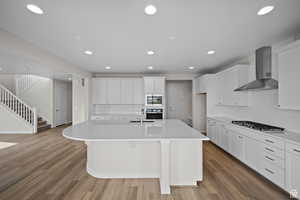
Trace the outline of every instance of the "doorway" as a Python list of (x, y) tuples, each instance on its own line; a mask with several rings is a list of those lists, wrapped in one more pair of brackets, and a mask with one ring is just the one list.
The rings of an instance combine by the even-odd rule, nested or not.
[(192, 81), (190, 80), (167, 80), (166, 83), (166, 118), (169, 119), (178, 119), (183, 121), (189, 125), (191, 126), (192, 124)]
[(72, 82), (59, 80), (54, 80), (54, 127), (59, 126), (65, 124), (71, 123), (72, 121)]

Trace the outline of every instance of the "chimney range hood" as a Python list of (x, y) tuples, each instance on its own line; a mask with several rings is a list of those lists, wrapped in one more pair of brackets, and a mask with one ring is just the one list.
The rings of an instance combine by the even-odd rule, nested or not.
[(256, 60), (256, 80), (251, 82), (236, 89), (233, 91), (239, 91), (260, 90), (269, 90), (278, 89), (278, 81), (274, 79), (272, 79), (272, 71), (271, 73), (272, 67), (272, 51), (271, 47), (263, 47), (256, 50), (255, 58)]

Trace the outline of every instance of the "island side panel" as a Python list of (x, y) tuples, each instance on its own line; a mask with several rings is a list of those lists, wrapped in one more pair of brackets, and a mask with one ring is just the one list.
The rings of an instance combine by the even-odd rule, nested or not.
[(171, 185), (197, 185), (197, 181), (203, 181), (203, 141), (172, 141), (171, 144), (171, 160), (170, 158), (171, 167), (170, 171), (171, 175), (170, 179)]
[(87, 146), (87, 170), (89, 174), (95, 177), (100, 178), (160, 178), (160, 142), (126, 142), (128, 141), (120, 142), (101, 142), (93, 141), (91, 142), (86, 142)]

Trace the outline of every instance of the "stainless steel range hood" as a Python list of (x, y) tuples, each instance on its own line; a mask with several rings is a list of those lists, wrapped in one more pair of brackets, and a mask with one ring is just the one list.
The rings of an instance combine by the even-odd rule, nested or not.
[(272, 51), (271, 47), (263, 47), (256, 50), (256, 80), (251, 82), (236, 89), (233, 91), (239, 91), (260, 90), (267, 90), (278, 89), (278, 81), (274, 79), (272, 79), (272, 71), (271, 73), (272, 67)]

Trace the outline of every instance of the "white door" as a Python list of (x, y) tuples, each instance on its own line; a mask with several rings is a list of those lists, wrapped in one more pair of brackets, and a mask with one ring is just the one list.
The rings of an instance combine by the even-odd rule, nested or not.
[(71, 121), (72, 105), (72, 90), (71, 83), (55, 80), (54, 83), (54, 94), (55, 102), (54, 100), (55, 122), (55, 126), (58, 126), (67, 123)]

